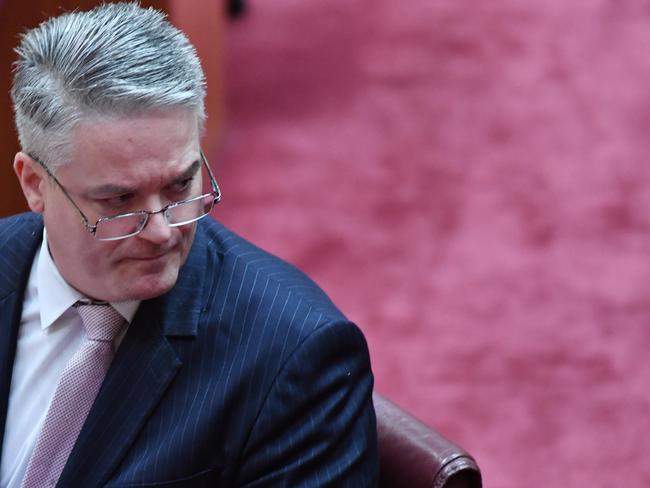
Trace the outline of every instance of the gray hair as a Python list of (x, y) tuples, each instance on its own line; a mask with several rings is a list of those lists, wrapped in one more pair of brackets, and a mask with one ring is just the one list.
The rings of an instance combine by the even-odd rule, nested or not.
[(72, 129), (87, 116), (127, 116), (157, 109), (187, 108), (196, 114), (199, 127), (203, 127), (205, 116), (205, 78), (196, 52), (184, 34), (168, 22), (162, 12), (133, 3), (105, 4), (86, 12), (75, 11), (52, 18), (25, 33), (17, 50), (18, 58), (14, 65), (14, 78), (11, 92), (16, 124), (22, 150), (56, 167), (68, 161), (71, 144)]

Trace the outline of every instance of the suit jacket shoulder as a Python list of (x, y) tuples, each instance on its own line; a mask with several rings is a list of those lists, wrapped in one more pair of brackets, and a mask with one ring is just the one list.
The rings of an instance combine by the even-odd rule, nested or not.
[[(278, 288), (278, 293), (287, 292), (291, 297), (305, 302), (311, 307), (331, 320), (345, 320), (344, 316), (336, 307), (322, 289), (301, 271), (292, 265), (250, 243), (215, 221), (207, 221), (199, 229), (197, 243), (200, 248), (204, 241), (207, 253), (216, 252), (221, 258), (219, 275), (226, 274), (231, 282), (244, 279), (243, 288), (249, 282), (251, 290), (258, 291)], [(255, 298), (264, 299), (264, 294), (257, 294)], [(251, 276), (255, 278), (252, 282), (245, 281)], [(259, 288), (260, 283), (264, 283), (265, 287)]]
[(17, 290), (22, 291), (26, 282), (32, 261), (42, 237), (43, 223), (40, 215), (32, 213), (26, 213), (0, 219), (0, 298)]

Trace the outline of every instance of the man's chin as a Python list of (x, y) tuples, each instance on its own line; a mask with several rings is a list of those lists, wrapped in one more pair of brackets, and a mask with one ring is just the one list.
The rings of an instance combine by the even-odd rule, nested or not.
[(163, 279), (154, 280), (144, 283), (134, 283), (132, 287), (128, 290), (128, 296), (127, 300), (146, 300), (158, 297), (170, 291), (174, 286), (176, 282), (176, 275), (172, 277), (166, 277)]
[(116, 291), (120, 291), (125, 300), (145, 300), (157, 297), (166, 293), (173, 288), (177, 280), (180, 267), (177, 259), (172, 255), (160, 259), (148, 260), (124, 260), (121, 277), (118, 283), (115, 283)]
[(116, 284), (116, 291), (115, 295), (120, 295), (121, 301), (140, 300), (148, 300), (162, 295), (170, 291), (176, 283), (178, 276), (178, 268), (171, 266), (158, 272), (150, 273), (139, 273), (135, 276), (125, 277)]

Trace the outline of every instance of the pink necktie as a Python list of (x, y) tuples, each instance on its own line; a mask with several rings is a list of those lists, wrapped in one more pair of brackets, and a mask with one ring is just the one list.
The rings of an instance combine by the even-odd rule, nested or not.
[(63, 370), (28, 464), (27, 470), (22, 482), (22, 488), (38, 488), (55, 486), (103, 381), (113, 357), (113, 342), (125, 323), (124, 319), (114, 308), (107, 304), (79, 304), (75, 304), (80, 315), (87, 333), (86, 339)]

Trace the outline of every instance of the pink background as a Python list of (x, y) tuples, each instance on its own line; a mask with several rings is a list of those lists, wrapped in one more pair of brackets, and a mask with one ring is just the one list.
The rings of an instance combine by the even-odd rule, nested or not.
[(485, 487), (559, 486), (566, 487), (650, 487), (650, 332), (649, 265), (650, 237), (650, 170), (648, 164), (650, 117), (650, 3), (639, 0), (505, 0), (486, 2), (463, 0), (262, 0), (252, 1), (248, 18), (227, 25), (227, 130), (222, 151), (212, 159), (225, 199), (214, 215), (240, 233), (307, 271), (364, 331), (369, 341), (378, 390), (469, 450), (482, 467)]

